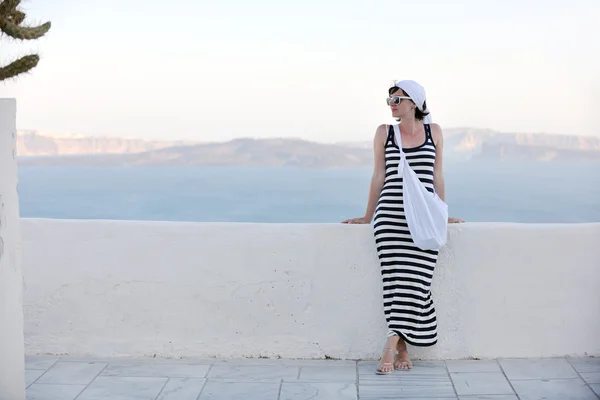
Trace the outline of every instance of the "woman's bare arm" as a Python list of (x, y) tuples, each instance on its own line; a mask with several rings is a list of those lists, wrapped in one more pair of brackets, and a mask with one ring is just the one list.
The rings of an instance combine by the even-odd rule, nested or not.
[(385, 125), (381, 125), (377, 130), (374, 139), (374, 169), (371, 181), (366, 211), (365, 214), (365, 218), (370, 222), (374, 216), (379, 197), (385, 181), (386, 170), (385, 157), (385, 144), (387, 138), (387, 134)]
[(437, 124), (431, 124), (431, 130), (432, 138), (434, 142), (436, 150), (436, 156), (434, 166), (434, 188), (436, 192), (441, 199), (445, 201), (445, 189), (443, 169), (443, 138), (442, 131), (441, 127)]

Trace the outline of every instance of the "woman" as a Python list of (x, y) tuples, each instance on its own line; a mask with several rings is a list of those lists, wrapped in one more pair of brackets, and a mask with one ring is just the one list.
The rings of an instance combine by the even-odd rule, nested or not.
[[(422, 250), (414, 245), (409, 232), (404, 212), (402, 179), (398, 175), (400, 152), (394, 136), (393, 126), (382, 125), (377, 128), (374, 140), (374, 168), (365, 216), (344, 221), (348, 224), (370, 224), (374, 217), (374, 232), (383, 280), (384, 311), (388, 325), (388, 337), (376, 374), (390, 374), (396, 369), (403, 370), (412, 369), (406, 343), (416, 346), (431, 346), (437, 343), (437, 326), (435, 309), (430, 290), (434, 270), (439, 251)], [(410, 165), (426, 188), (431, 192), (435, 191), (441, 199), (445, 199), (442, 163), (443, 143), (442, 131), (439, 125), (430, 123), (431, 117), (427, 108), (424, 88), (415, 81), (405, 80), (396, 83), (389, 89), (387, 102), (394, 118), (398, 119), (403, 150)], [(449, 223), (464, 222), (455, 218), (449, 218)]]

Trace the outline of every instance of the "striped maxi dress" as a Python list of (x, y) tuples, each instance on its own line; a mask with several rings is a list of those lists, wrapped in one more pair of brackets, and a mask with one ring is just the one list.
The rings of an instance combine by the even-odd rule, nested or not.
[[(438, 251), (422, 250), (414, 245), (409, 232), (403, 206), (403, 186), (402, 178), (398, 176), (398, 168), (400, 157), (400, 151), (395, 141), (393, 127), (389, 126), (385, 149), (386, 178), (379, 199), (374, 217), (374, 233), (381, 270), (383, 285), (383, 299), (385, 316), (388, 324), (388, 336), (398, 335), (408, 343), (415, 346), (431, 346), (437, 343), (437, 326), (436, 313), (430, 289), (434, 271), (438, 256)], [(426, 137), (424, 143), (414, 148), (402, 148), (408, 162), (420, 180), (430, 192), (434, 192), (433, 175), (436, 150), (431, 134), (430, 126), (425, 124)]]

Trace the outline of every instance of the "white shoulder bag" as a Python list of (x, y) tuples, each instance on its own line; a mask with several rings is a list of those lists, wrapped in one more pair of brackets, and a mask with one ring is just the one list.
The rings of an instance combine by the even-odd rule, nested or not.
[(438, 250), (446, 243), (447, 237), (448, 213), (448, 206), (436, 193), (432, 193), (427, 190), (409, 164), (403, 151), (400, 131), (398, 125), (393, 125), (396, 142), (400, 150), (400, 159), (398, 171), (399, 176), (403, 178), (403, 204), (409, 230), (416, 246), (423, 250)]

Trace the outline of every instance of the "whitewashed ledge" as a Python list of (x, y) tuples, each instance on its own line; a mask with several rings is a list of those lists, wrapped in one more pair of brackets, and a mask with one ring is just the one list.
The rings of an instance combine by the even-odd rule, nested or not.
[[(386, 331), (382, 307), (381, 280), (371, 227), (339, 224), (259, 224), (147, 222), (22, 219), (26, 353), (103, 357), (120, 356), (143, 357), (237, 358), (252, 357), (320, 359), (374, 359), (380, 356)], [(432, 288), (439, 321), (439, 342), (434, 348), (413, 348), (414, 356), (423, 359), (580, 356), (600, 356), (600, 224), (543, 224), (470, 223), (450, 226), (448, 244), (441, 252)]]

